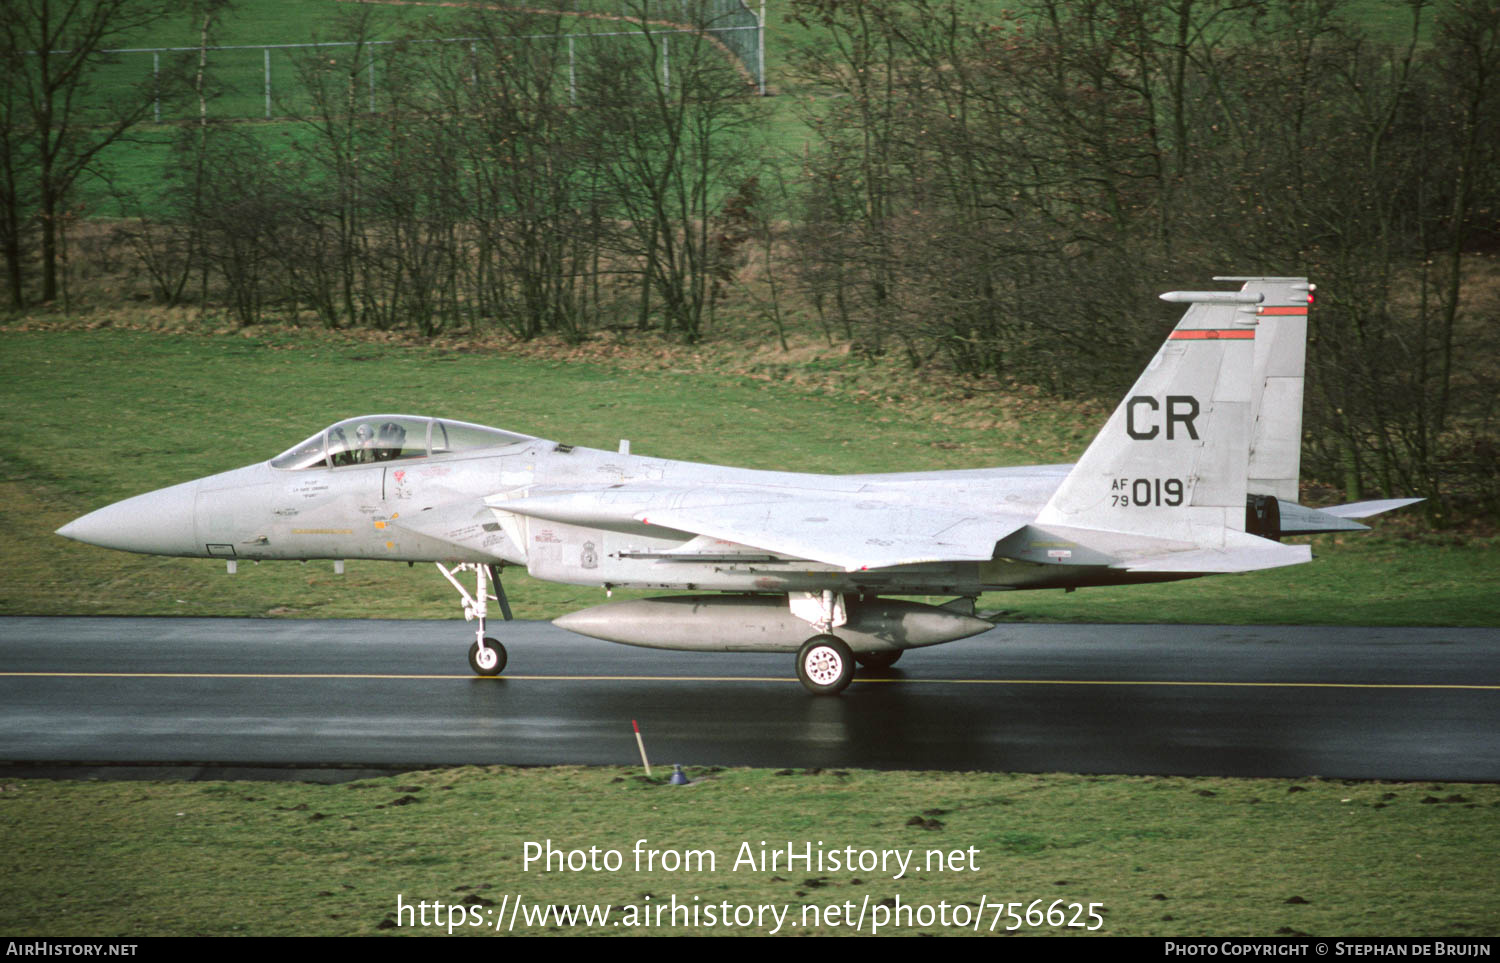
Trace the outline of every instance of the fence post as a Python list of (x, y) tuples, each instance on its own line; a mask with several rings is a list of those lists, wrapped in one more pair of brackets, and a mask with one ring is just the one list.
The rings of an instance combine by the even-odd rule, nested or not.
[(271, 119), (271, 103), (272, 97), (271, 74), (270, 47), (263, 47), (264, 59), (264, 77), (265, 99), (265, 119)]
[(153, 51), (153, 70), (154, 92), (154, 121), (159, 124), (161, 120), (160, 89), (159, 78), (159, 51)]
[(766, 14), (766, 5), (765, 0), (761, 0), (759, 17), (757, 25), (758, 69), (759, 93), (763, 98), (766, 94), (765, 49), (765, 40), (764, 25)]

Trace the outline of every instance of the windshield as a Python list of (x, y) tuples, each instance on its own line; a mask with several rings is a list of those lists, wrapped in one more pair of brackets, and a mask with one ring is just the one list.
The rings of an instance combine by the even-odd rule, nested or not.
[(401, 415), (371, 415), (348, 419), (326, 428), (270, 460), (273, 467), (286, 470), (371, 464), (502, 446), (532, 440), (530, 436), (462, 422)]

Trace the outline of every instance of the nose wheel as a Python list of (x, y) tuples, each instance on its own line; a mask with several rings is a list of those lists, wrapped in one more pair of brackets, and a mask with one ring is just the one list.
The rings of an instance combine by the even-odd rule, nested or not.
[(470, 646), (468, 657), (471, 668), (478, 676), (495, 676), (503, 672), (508, 660), (507, 653), (503, 645), (493, 638), (484, 637), (482, 643), (478, 640)]
[(848, 645), (836, 636), (825, 634), (808, 639), (798, 652), (796, 666), (799, 680), (809, 692), (822, 695), (834, 695), (844, 691), (854, 676), (855, 658)]
[[(465, 617), (469, 621), (478, 620), (477, 630), (468, 653), (469, 666), (477, 675), (487, 677), (499, 675), (506, 666), (508, 657), (504, 646), (495, 639), (485, 635), (489, 600), (498, 601), (505, 620), (512, 620), (512, 615), (496, 567), (489, 564), (466, 563), (450, 569), (441, 563), (436, 563), (440, 572), (458, 591), (462, 599)], [(471, 596), (454, 575), (472, 569), (476, 575), (476, 590)], [(493, 585), (496, 595), (489, 594), (487, 582)]]

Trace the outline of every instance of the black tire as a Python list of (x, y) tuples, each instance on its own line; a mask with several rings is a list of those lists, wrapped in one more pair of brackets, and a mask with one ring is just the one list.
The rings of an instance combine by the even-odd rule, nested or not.
[(901, 657), (904, 650), (897, 649), (872, 652), (856, 653), (855, 658), (860, 665), (870, 669), (882, 670), (891, 668)]
[(493, 664), (488, 661), (482, 665), (479, 658), (479, 645), (477, 641), (470, 646), (468, 657), (471, 668), (477, 675), (487, 677), (499, 675), (507, 665), (508, 657), (505, 648), (495, 639), (486, 637), (484, 640), (486, 648), (486, 652)]
[(796, 667), (799, 680), (809, 692), (821, 695), (835, 695), (843, 691), (853, 678), (855, 659), (848, 645), (834, 635), (820, 635), (809, 639), (804, 643), (797, 654)]

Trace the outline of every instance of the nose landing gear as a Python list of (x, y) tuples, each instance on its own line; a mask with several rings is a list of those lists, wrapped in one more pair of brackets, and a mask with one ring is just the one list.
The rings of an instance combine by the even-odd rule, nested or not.
[(506, 650), (495, 638), (483, 637), (470, 645), (468, 657), (471, 668), (478, 676), (495, 676), (504, 671), (508, 658)]
[[(499, 675), (506, 667), (508, 656), (504, 646), (494, 638), (485, 635), (488, 606), (490, 599), (499, 603), (504, 621), (510, 621), (513, 617), (499, 577), (499, 572), (493, 564), (465, 563), (449, 568), (440, 563), (435, 563), (442, 574), (460, 592), (466, 621), (478, 620), (474, 643), (470, 647), (468, 655), (470, 667), (477, 675), (487, 677)], [(472, 569), (476, 574), (476, 589), (472, 597), (454, 575)], [(487, 580), (493, 584), (496, 594), (491, 595), (486, 585)]]

